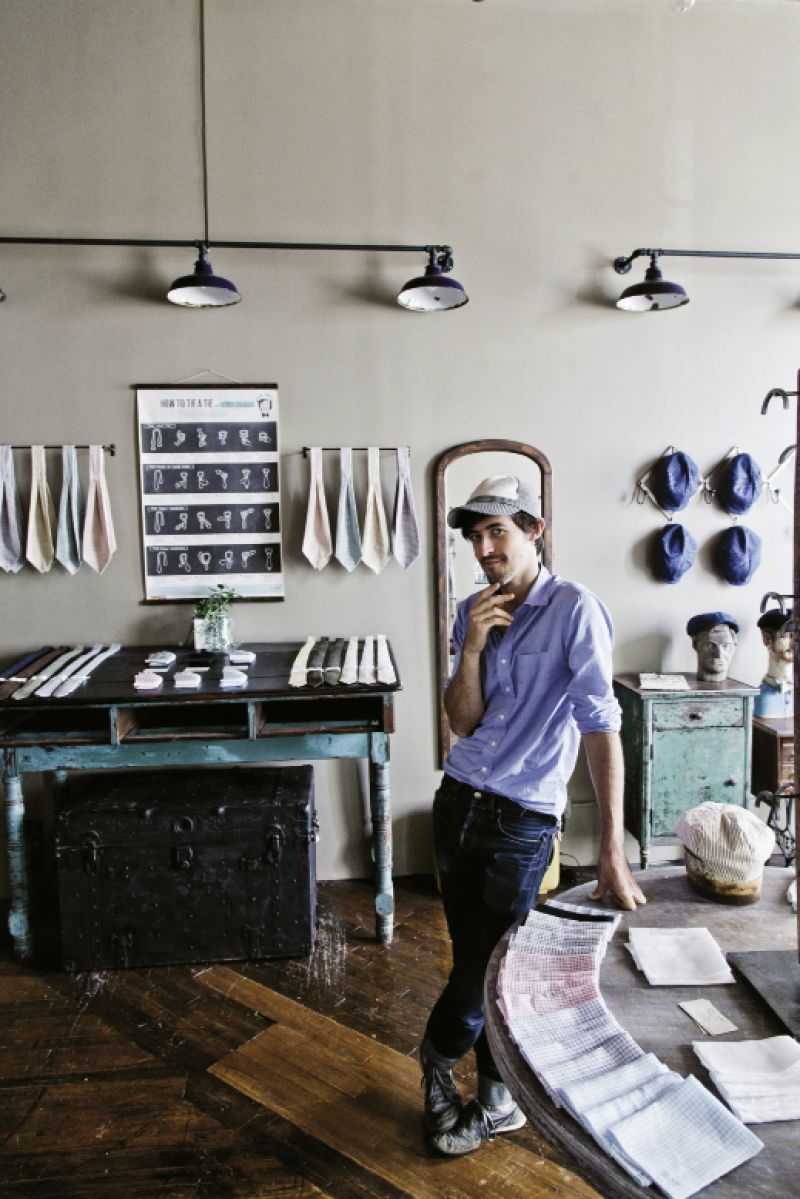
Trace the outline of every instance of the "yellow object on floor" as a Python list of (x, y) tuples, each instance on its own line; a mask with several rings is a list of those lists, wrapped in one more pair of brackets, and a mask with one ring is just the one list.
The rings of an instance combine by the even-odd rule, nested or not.
[(560, 880), (560, 840), (554, 840), (552, 857), (539, 889), (539, 894), (544, 895), (550, 893), (558, 887)]

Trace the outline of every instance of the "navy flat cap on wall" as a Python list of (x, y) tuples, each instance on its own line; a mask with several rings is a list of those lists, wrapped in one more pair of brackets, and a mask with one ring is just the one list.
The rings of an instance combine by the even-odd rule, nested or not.
[(725, 510), (734, 516), (746, 513), (760, 496), (763, 486), (763, 474), (757, 462), (747, 453), (739, 453), (725, 461), (718, 471), (715, 490), (717, 498)]
[(716, 571), (726, 581), (736, 587), (748, 583), (760, 565), (761, 557), (761, 538), (750, 529), (744, 526), (732, 526), (721, 534), (714, 550), (713, 558)]
[(696, 493), (701, 485), (702, 477), (696, 465), (689, 455), (681, 451), (674, 451), (659, 458), (653, 466), (648, 476), (648, 486), (660, 507), (670, 513), (682, 510)]
[(669, 523), (655, 533), (651, 551), (651, 566), (654, 576), (658, 581), (671, 584), (677, 583), (694, 563), (697, 550), (697, 544), (691, 533), (680, 523)]
[(701, 632), (722, 624), (728, 625), (738, 634), (740, 630), (739, 622), (732, 616), (724, 611), (714, 611), (695, 615), (687, 622), (686, 629), (687, 634), (692, 637)]

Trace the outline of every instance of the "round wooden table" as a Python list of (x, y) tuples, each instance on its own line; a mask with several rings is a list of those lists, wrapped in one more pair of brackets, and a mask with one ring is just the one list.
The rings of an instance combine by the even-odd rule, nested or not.
[[(784, 896), (795, 872), (790, 868), (766, 868), (762, 897), (758, 903), (744, 907), (726, 906), (700, 896), (689, 887), (684, 866), (649, 869), (635, 875), (648, 900), (646, 906), (624, 915), (600, 969), (600, 990), (612, 1014), (646, 1052), (652, 1052), (669, 1067), (682, 1075), (693, 1074), (716, 1095), (707, 1073), (692, 1049), (692, 1040), (710, 1039), (678, 1006), (679, 1001), (707, 997), (739, 1030), (718, 1039), (753, 1039), (785, 1034), (786, 1030), (762, 1000), (746, 983), (699, 987), (652, 987), (636, 968), (626, 947), (628, 927), (707, 926), (725, 954), (732, 951), (797, 949), (797, 921)], [(566, 1165), (608, 1199), (639, 1199), (658, 1192), (641, 1188), (598, 1145), (564, 1109), (555, 1107), (512, 1042), (496, 1002), (497, 973), (507, 947), (507, 935), (495, 950), (486, 975), (486, 1027), (492, 1051), (501, 1074), (535, 1128), (563, 1151)], [(703, 1199), (792, 1199), (800, 1193), (800, 1120), (749, 1126), (766, 1146), (757, 1156), (701, 1191)], [(560, 895), (560, 900), (586, 904), (595, 883), (588, 883)], [(614, 910), (610, 901), (592, 905)]]

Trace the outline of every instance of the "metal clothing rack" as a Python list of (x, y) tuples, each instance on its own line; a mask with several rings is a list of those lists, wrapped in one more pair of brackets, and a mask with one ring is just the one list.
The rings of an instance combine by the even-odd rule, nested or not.
[[(116, 452), (116, 447), (115, 443), (106, 444), (102, 445), (102, 449), (111, 456), (115, 456)], [(14, 444), (9, 447), (13, 450), (22, 450), (32, 448), (32, 444)], [(42, 447), (46, 450), (55, 450), (62, 449), (64, 445), (47, 444)], [(76, 450), (87, 450), (91, 448), (89, 444), (73, 444)], [(72, 444), (74, 443), (63, 443), (66, 444)]]
[[(379, 452), (393, 452), (400, 448), (399, 446), (378, 446)], [(343, 447), (335, 447), (321, 446), (320, 449), (324, 452), (338, 452)], [(353, 451), (365, 452), (372, 447), (360, 446), (351, 447)], [(308, 457), (311, 447), (307, 446), (302, 446), (302, 453), (304, 457)]]

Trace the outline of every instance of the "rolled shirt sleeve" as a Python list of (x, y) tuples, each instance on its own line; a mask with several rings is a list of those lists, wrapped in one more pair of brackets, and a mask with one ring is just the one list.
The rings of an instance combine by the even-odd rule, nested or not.
[(573, 716), (580, 734), (599, 732), (617, 733), (621, 727), (621, 709), (613, 693), (612, 670), (613, 629), (609, 613), (601, 602), (589, 592), (581, 591), (566, 630), (565, 647), (570, 673), (567, 691), (573, 706)]

